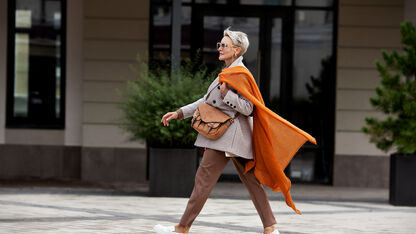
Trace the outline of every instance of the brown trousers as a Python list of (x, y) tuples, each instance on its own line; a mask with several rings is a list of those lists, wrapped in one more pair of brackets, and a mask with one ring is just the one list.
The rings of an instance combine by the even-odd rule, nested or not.
[[(208, 197), (215, 185), (230, 158), (226, 157), (224, 152), (211, 149), (206, 149), (195, 177), (195, 183), (193, 191), (189, 200), (185, 211), (180, 222), (181, 225), (190, 227), (202, 209)], [(267, 197), (263, 187), (258, 181), (255, 176), (253, 170), (245, 174), (244, 173), (244, 166), (247, 160), (239, 157), (232, 157), (232, 161), (238, 172), (240, 178), (248, 190), (255, 207), (262, 221), (264, 227), (267, 227), (276, 224), (276, 221), (272, 211)]]

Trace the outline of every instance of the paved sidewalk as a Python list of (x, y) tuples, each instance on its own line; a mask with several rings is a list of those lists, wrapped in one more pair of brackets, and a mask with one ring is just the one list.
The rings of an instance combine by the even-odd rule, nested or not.
[[(152, 226), (158, 223), (168, 225), (173, 225), (178, 222), (187, 202), (187, 198), (157, 198), (144, 196), (141, 188), (122, 193), (103, 189), (84, 188), (46, 187), (38, 186), (32, 187), (4, 186), (0, 187), (0, 233), (152, 233)], [(293, 196), (298, 209), (302, 211), (304, 215), (297, 215), (287, 206), (279, 193), (268, 192), (273, 210), (276, 216), (280, 233), (415, 233), (416, 227), (416, 207), (397, 207), (387, 204), (388, 191), (384, 189), (341, 188), (325, 186), (295, 185), (292, 190)], [(191, 233), (262, 233), (262, 227), (261, 222), (243, 186), (239, 183), (218, 183), (210, 198), (191, 229)]]

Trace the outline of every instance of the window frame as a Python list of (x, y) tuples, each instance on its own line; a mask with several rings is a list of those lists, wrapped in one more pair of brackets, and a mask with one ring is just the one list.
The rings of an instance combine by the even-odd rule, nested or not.
[[(16, 14), (16, 0), (8, 0), (7, 41), (7, 74), (6, 97), (6, 128), (27, 129), (65, 129), (65, 117), (66, 113), (65, 109), (66, 99), (66, 40), (67, 6), (67, 0), (55, 0), (61, 2), (61, 26), (59, 30), (60, 40), (60, 68), (61, 72), (60, 81), (60, 117), (47, 119), (45, 124), (37, 122), (29, 117), (14, 117), (14, 99), (15, 77), (15, 34), (22, 30), (16, 28), (15, 16)], [(28, 77), (29, 81), (30, 77)]]

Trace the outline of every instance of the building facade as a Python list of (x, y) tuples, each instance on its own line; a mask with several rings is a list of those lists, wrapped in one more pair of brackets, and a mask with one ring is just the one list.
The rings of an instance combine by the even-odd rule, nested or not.
[[(221, 39), (223, 30), (229, 26), (247, 33), (251, 43), (244, 62), (254, 75), (268, 107), (316, 137), (319, 146), (305, 145), (295, 157), (286, 172), (293, 181), (343, 186), (388, 187), (389, 155), (378, 150), (360, 130), (367, 116), (383, 117), (368, 102), (380, 80), (373, 61), (381, 58), (381, 50), (400, 50), (399, 24), (406, 19), (416, 23), (416, 4), (409, 0), (313, 0), (309, 1), (295, 0), (183, 0), (178, 9), (168, 0), (120, 0), (0, 0), (0, 179), (35, 178), (76, 179), (100, 182), (145, 182), (147, 166), (145, 142), (129, 142), (127, 135), (120, 130), (116, 123), (123, 113), (116, 107), (121, 101), (117, 91), (124, 89), (126, 80), (135, 80), (135, 74), (129, 67), (135, 65), (137, 56), (146, 61), (168, 62), (174, 50), (179, 51), (182, 58), (193, 58), (199, 49), (204, 62), (212, 69), (222, 66), (216, 59), (215, 43)], [(235, 174), (228, 167), (224, 174)]]

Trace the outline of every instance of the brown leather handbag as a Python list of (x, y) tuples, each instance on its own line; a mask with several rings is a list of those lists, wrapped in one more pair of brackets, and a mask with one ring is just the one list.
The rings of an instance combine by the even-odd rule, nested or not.
[(232, 118), (218, 109), (204, 102), (200, 104), (194, 113), (191, 123), (192, 127), (204, 136), (210, 139), (215, 140), (222, 136), (230, 125), (232, 124), (237, 117), (239, 113), (238, 113)]

